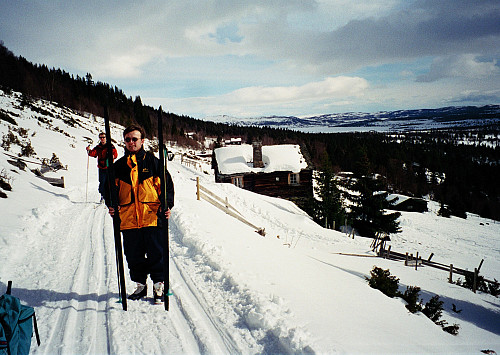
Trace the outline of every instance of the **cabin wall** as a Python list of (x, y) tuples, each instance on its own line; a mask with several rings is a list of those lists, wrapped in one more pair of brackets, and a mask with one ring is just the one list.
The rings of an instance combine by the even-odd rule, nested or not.
[[(247, 174), (243, 175), (243, 188), (250, 191), (261, 194), (273, 197), (277, 197), (287, 199), (292, 201), (309, 199), (313, 195), (312, 184), (312, 170), (302, 170), (299, 174), (299, 184), (289, 184), (289, 172), (256, 173)], [(216, 174), (216, 182), (232, 183), (232, 177), (242, 175), (226, 175)]]

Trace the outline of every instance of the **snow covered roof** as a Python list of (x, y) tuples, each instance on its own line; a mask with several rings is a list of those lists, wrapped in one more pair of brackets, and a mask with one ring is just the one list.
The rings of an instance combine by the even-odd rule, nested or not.
[(276, 171), (290, 171), (294, 173), (298, 173), (303, 169), (307, 168), (307, 163), (301, 152), (299, 145), (282, 145), (262, 146), (262, 160), (264, 164), (264, 168), (253, 168), (253, 145), (243, 144), (241, 145), (228, 146), (215, 149), (215, 154), (218, 166), (219, 173), (228, 175), (242, 173), (268, 173)]

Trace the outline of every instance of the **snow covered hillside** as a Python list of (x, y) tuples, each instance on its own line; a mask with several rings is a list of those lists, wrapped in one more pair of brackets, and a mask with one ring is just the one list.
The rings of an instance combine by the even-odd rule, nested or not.
[[(196, 170), (181, 163), (177, 156), (169, 165), (176, 191), (176, 202), (170, 222), (170, 277), (172, 292), (169, 312), (151, 302), (152, 294), (145, 300), (128, 302), (128, 312), (119, 305), (112, 222), (104, 205), (98, 203), (96, 160), (87, 158), (85, 147), (92, 141), (96, 145), (98, 132), (104, 130), (102, 118), (77, 113), (42, 101), (21, 105), (22, 99), (18, 94), (7, 95), (0, 90), (0, 136), (15, 135), (19, 142), (0, 148), (0, 175), (12, 188), (2, 190), (8, 198), (0, 198), (0, 294), (4, 293), (8, 279), (13, 281), (13, 294), (36, 310), (42, 344), (38, 348), (34, 341), (31, 349), (34, 354), (346, 354), (481, 354), (482, 349), (500, 352), (500, 300), (492, 295), (469, 290), (447, 282), (448, 272), (425, 267), (416, 270), (401, 263), (375, 257), (370, 248), (371, 239), (355, 238), (318, 226), (293, 204), (284, 200), (257, 195), (228, 184), (215, 184), (209, 165)], [(500, 223), (470, 215), (465, 219), (436, 217), (436, 206), (431, 205), (431, 210), (425, 214), (403, 213), (401, 219), (402, 233), (392, 237), (392, 250), (428, 255), (434, 253), (433, 260), (472, 270), (484, 259), (480, 274), (489, 279), (500, 278)], [(437, 294), (444, 303), (443, 321), (461, 326), (457, 336), (447, 333), (421, 313), (409, 314), (401, 298), (390, 298), (370, 287), (365, 279), (376, 264), (399, 278), (402, 292), (409, 286), (419, 286), (424, 303)], [(205, 188), (229, 201), (247, 220), (266, 231), (265, 238), (248, 226), (196, 197), (196, 177)], [(56, 179), (64, 175), (65, 188), (53, 186), (33, 173), (42, 158), (50, 159), (54, 153), (67, 169), (45, 174)], [(35, 153), (24, 170), (9, 163), (29, 142)], [(122, 127), (113, 126), (112, 136), (120, 146)], [(128, 293), (135, 289), (126, 272)], [(452, 311), (453, 304), (460, 313)]]
[(435, 109), (384, 111), (374, 113), (354, 112), (297, 117), (293, 116), (270, 116), (247, 118), (240, 118), (224, 115), (204, 117), (204, 120), (220, 123), (224, 123), (247, 126), (269, 127), (289, 129), (311, 133), (317, 133), (350, 132), (354, 131), (361, 132), (375, 131), (382, 132), (399, 132), (438, 129), (469, 128), (467, 129), (496, 125), (500, 122), (500, 105), (487, 105), (479, 107), (468, 106), (446, 107)]

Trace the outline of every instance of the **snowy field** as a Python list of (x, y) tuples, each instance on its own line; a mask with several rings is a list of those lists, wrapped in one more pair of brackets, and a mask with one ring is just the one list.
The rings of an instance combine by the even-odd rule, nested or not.
[[(4, 95), (0, 90), (0, 109), (14, 117), (17, 127), (0, 119), (0, 136), (6, 135), (10, 126), (23, 143), (29, 139), (36, 153), (24, 171), (8, 163), (13, 158), (3, 153), (18, 154), (20, 147), (13, 144), (7, 153), (0, 147), (0, 173), (11, 183), (12, 191), (4, 191), (8, 197), (0, 199), (0, 294), (4, 293), (8, 279), (13, 281), (13, 295), (35, 308), (42, 344), (31, 348), (33, 354), (405, 354), (481, 354), (482, 349), (500, 352), (500, 300), (492, 295), (477, 293), (447, 282), (448, 272), (426, 267), (416, 270), (401, 263), (374, 257), (369, 240), (361, 238), (352, 239), (342, 233), (322, 228), (289, 201), (257, 195), (228, 184), (217, 184), (208, 165), (196, 170), (181, 164), (178, 157), (168, 164), (177, 194), (170, 224), (170, 279), (172, 291), (169, 313), (151, 303), (152, 294), (145, 300), (128, 302), (128, 312), (119, 304), (112, 222), (104, 205), (98, 203), (96, 160), (91, 158), (89, 164), (85, 149), (89, 142), (97, 143), (98, 132), (104, 130), (102, 118), (84, 116), (40, 101), (35, 104), (46, 112), (20, 107), (20, 97)], [(433, 261), (473, 270), (484, 259), (480, 273), (489, 280), (500, 277), (500, 223), (470, 215), (467, 219), (437, 217), (437, 206), (432, 204), (428, 213), (403, 213), (400, 219), (403, 232), (392, 237), (391, 249), (402, 252), (419, 253), (425, 258), (434, 253)], [(448, 334), (421, 313), (411, 315), (400, 298), (392, 299), (369, 287), (365, 279), (375, 265), (386, 269), (399, 278), (402, 292), (409, 286), (420, 286), (424, 303), (437, 294), (444, 303), (443, 321), (460, 326), (458, 336)], [(230, 202), (247, 220), (267, 231), (264, 238), (253, 229), (196, 197), (196, 177), (208, 189)], [(54, 152), (67, 169), (51, 173), (54, 178), (64, 176), (65, 188), (54, 187), (31, 172), (42, 158), (50, 158)], [(122, 142), (121, 126), (111, 129), (115, 141)], [(128, 294), (135, 289), (126, 272)], [(27, 129), (26, 139), (19, 135), (19, 127)], [(452, 312), (453, 303), (461, 313)]]

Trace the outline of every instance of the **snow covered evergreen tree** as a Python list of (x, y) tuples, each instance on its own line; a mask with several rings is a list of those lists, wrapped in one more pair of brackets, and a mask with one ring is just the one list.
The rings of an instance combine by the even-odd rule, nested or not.
[(350, 188), (351, 192), (349, 198), (352, 204), (349, 215), (352, 225), (361, 236), (372, 238), (381, 238), (382, 236), (400, 232), (399, 223), (397, 220), (401, 214), (398, 212), (386, 213), (386, 209), (390, 208), (394, 201), (387, 199), (388, 193), (384, 191), (382, 181), (372, 176), (363, 175), (351, 180)]
[(320, 200), (317, 203), (315, 214), (316, 221), (327, 228), (337, 229), (345, 222), (345, 210), (343, 205), (341, 192), (338, 187), (338, 182), (335, 178), (335, 174), (328, 161), (329, 161), (327, 155), (323, 159), (322, 168), (317, 173), (315, 178), (316, 182), (315, 191)]

